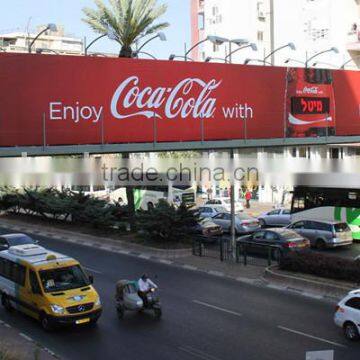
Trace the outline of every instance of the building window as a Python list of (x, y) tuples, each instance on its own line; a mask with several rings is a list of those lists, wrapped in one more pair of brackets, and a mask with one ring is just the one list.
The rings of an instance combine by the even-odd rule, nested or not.
[(218, 15), (219, 11), (219, 10), (217, 6), (213, 6), (212, 8), (212, 12), (213, 16), (214, 16)]
[(198, 14), (198, 30), (204, 30), (205, 28), (205, 17), (203, 12), (202, 12)]
[(263, 41), (264, 39), (264, 32), (262, 31), (258, 31), (257, 34), (257, 40), (259, 41)]

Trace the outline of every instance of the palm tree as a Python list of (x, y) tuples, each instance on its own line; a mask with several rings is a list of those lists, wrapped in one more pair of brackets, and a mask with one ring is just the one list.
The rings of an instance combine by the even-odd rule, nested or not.
[(83, 20), (96, 32), (102, 34), (110, 34), (121, 46), (119, 57), (124, 57), (131, 58), (133, 54), (132, 46), (144, 37), (155, 33), (169, 26), (168, 22), (163, 22), (155, 24), (155, 21), (166, 12), (167, 8), (166, 4), (158, 5), (156, 0), (109, 0), (110, 7), (106, 6), (103, 0), (94, 0), (98, 9), (84, 8), (83, 11), (86, 17)]

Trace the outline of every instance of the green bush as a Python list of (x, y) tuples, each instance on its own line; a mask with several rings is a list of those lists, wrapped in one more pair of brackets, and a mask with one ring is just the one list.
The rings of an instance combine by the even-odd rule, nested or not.
[(113, 227), (122, 221), (126, 221), (127, 208), (119, 205), (107, 203), (107, 201), (92, 197), (83, 193), (74, 192), (68, 189), (59, 190), (52, 188), (24, 188), (21, 190), (7, 187), (1, 189), (0, 204), (0, 209), (5, 211), (18, 213), (21, 211), (26, 214), (37, 215), (47, 219), (60, 219), (82, 224), (90, 224), (96, 228), (102, 228)]
[(360, 283), (360, 261), (322, 254), (321, 253), (309, 252), (300, 253), (294, 252), (295, 253), (290, 253), (282, 258), (280, 262), (280, 269), (290, 271), (304, 273), (318, 276), (331, 279), (348, 281), (358, 283)]
[(195, 225), (198, 216), (194, 210), (189, 210), (183, 203), (178, 209), (164, 200), (160, 200), (154, 207), (153, 209), (147, 211), (141, 210), (136, 213), (136, 222), (137, 228), (141, 230), (143, 236), (153, 241), (162, 242), (185, 242), (190, 240), (192, 235), (191, 232), (191, 227)]

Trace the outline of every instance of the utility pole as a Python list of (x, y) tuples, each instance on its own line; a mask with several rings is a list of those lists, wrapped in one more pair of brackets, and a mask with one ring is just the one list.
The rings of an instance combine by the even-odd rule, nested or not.
[[(274, 0), (270, 0), (270, 38), (271, 52), (274, 52), (275, 49), (275, 30), (274, 25), (275, 27), (274, 20), (275, 16), (274, 11)], [(275, 54), (273, 53), (271, 56), (271, 62), (274, 67), (275, 61)]]
[[(230, 188), (230, 193), (231, 213), (231, 242), (232, 258), (235, 259), (236, 253), (235, 254), (236, 248), (235, 227), (235, 191), (234, 183), (235, 179), (231, 176), (230, 181), (231, 181)], [(233, 171), (233, 167), (234, 151), (232, 148), (230, 151), (231, 166), (230, 167), (231, 171)]]

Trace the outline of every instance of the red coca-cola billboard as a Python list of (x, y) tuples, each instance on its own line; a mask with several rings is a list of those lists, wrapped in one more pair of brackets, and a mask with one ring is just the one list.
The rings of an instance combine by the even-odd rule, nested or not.
[(273, 67), (127, 59), (19, 54), (0, 54), (0, 146), (64, 145), (156, 142), (173, 142), (209, 140), (255, 139), (333, 135), (360, 135), (360, 123), (359, 112), (360, 96), (358, 72), (324, 71), (318, 75), (302, 70)]

